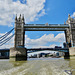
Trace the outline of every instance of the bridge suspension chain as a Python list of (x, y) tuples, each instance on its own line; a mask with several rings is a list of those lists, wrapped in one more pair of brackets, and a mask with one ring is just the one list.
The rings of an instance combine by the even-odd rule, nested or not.
[(0, 41), (0, 46), (1, 46), (8, 42), (14, 35), (13, 33), (11, 36), (1, 42)]
[(7, 37), (14, 29), (15, 28), (12, 29), (8, 32), (2, 36), (0, 37), (0, 41), (1, 41)]

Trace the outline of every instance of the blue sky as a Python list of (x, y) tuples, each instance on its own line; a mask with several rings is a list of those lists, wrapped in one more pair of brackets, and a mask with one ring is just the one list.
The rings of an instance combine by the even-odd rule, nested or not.
[[(68, 18), (68, 14), (72, 15), (70, 16), (73, 17), (75, 16), (75, 0), (9, 0), (11, 1), (5, 0), (0, 0), (0, 35), (2, 35), (10, 30), (14, 27), (14, 20), (16, 13), (19, 16), (20, 13), (25, 15), (25, 23), (28, 24), (47, 24), (45, 23), (52, 24), (64, 24), (64, 20), (65, 21), (65, 23)], [(28, 31), (28, 33), (27, 31), (25, 35), (26, 37), (26, 47), (33, 47), (31, 48), (36, 47), (54, 47), (55, 45), (62, 46), (63, 44), (64, 41), (65, 43), (65, 37), (64, 32), (60, 31), (62, 32), (57, 31), (59, 32), (55, 31), (37, 31), (39, 32), (35, 31), (37, 32), (32, 31)], [(12, 40), (7, 43), (11, 43), (10, 46), (7, 44), (3, 46), (2, 47), (2, 48), (6, 47), (4, 48), (8, 47), (12, 47), (13, 41), (12, 41), (14, 38)]]

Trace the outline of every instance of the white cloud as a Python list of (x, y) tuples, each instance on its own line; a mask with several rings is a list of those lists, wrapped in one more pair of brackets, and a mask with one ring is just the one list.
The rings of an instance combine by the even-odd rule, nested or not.
[(60, 43), (60, 47), (64, 41), (65, 43), (65, 34), (64, 33), (60, 33), (54, 37), (54, 34), (45, 35), (47, 34), (45, 34), (41, 37), (37, 39), (30, 39), (26, 34), (26, 39), (25, 44), (26, 42), (26, 47), (38, 47), (36, 48), (41, 47), (48, 48), (49, 47), (53, 47), (57, 46), (57, 44), (53, 44), (48, 46), (45, 45), (48, 43), (54, 43), (52, 42)]
[(73, 15), (72, 13), (71, 17), (75, 17), (75, 12), (73, 12)]
[(59, 42), (63, 42), (61, 41), (65, 42), (65, 34), (63, 33), (59, 33), (55, 38), (55, 40), (53, 41)]
[[(26, 15), (25, 16), (26, 22), (30, 22), (36, 20), (40, 17), (44, 15), (45, 15), (45, 11), (44, 7), (45, 5), (43, 4), (47, 1), (45, 0), (27, 0), (27, 1), (26, 5), (24, 2), (23, 4), (18, 0), (15, 2), (14, 2), (11, 0), (0, 0), (0, 25), (5, 25), (12, 26), (12, 24), (10, 23), (14, 22), (14, 18), (13, 20), (14, 15), (19, 14), (17, 15), (22, 14)], [(22, 0), (24, 1), (26, 0)]]
[(54, 34), (50, 34), (48, 35), (44, 34), (43, 36), (37, 39), (30, 39), (27, 35), (26, 38), (26, 46), (30, 46), (28, 45), (33, 46), (39, 46), (47, 44), (49, 42), (53, 42)]
[[(58, 45), (54, 44), (51, 44), (53, 45), (45, 46), (35, 46), (35, 48), (53, 48)], [(33, 46), (33, 48), (34, 48), (34, 47)]]

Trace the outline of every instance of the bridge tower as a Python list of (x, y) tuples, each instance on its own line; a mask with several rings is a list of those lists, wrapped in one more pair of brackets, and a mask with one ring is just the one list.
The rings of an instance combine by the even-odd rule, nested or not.
[(25, 39), (24, 34), (25, 34), (24, 29), (24, 15), (21, 19), (21, 13), (19, 17), (17, 20), (17, 16), (16, 14), (15, 21), (15, 36), (14, 43), (14, 47), (24, 47), (24, 37)]
[(70, 14), (69, 16), (68, 14), (68, 20), (65, 22), (70, 25), (69, 26), (69, 27), (66, 32), (66, 38), (67, 46), (69, 49), (70, 56), (71, 56), (75, 55), (75, 46), (74, 48), (75, 44), (75, 19), (71, 18)]
[(24, 26), (25, 22), (24, 21), (24, 14), (21, 18), (21, 13), (18, 19), (16, 14), (15, 21), (15, 33), (14, 44), (14, 48), (10, 48), (10, 60), (13, 61), (13, 60), (16, 61), (23, 60), (27, 60), (27, 52), (25, 48), (24, 47), (24, 40), (25, 42), (24, 38), (25, 39), (24, 35), (25, 37)]

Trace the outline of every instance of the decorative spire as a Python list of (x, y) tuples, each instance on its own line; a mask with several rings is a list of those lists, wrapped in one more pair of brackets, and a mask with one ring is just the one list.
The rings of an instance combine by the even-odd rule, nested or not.
[(21, 13), (20, 16), (21, 18)]
[(21, 14), (20, 13), (19, 20), (21, 18)]
[(71, 17), (69, 13), (68, 15), (68, 19), (71, 20)]
[(17, 19), (17, 13), (15, 19), (16, 21)]
[(18, 19), (19, 19), (20, 22), (21, 18), (21, 13)]
[(23, 13), (22, 19), (24, 22), (24, 15)]
[(67, 24), (65, 22), (64, 20), (64, 24)]
[(70, 14), (68, 14), (68, 17), (70, 17)]

